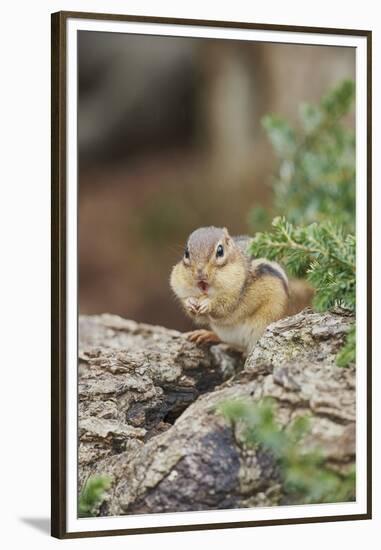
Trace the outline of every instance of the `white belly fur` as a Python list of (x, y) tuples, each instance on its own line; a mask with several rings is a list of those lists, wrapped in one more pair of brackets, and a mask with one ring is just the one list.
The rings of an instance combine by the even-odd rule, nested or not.
[(245, 323), (233, 326), (227, 326), (215, 325), (211, 322), (211, 328), (223, 342), (246, 351), (250, 351), (261, 335), (263, 331), (261, 331), (257, 328)]

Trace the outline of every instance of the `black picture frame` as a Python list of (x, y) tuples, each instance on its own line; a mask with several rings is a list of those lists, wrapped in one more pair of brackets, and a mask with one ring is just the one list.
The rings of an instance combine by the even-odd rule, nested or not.
[[(52, 13), (51, 22), (51, 83), (52, 105), (51, 113), (52, 133), (51, 150), (52, 162), (51, 177), (52, 181), (51, 224), (51, 278), (52, 282), (51, 303), (52, 326), (51, 331), (52, 356), (51, 367), (51, 461), (51, 535), (60, 539), (117, 535), (232, 528), (370, 519), (372, 515), (372, 426), (371, 320), (372, 313), (371, 278), (372, 265), (371, 254), (371, 217), (372, 111), (372, 33), (368, 30), (345, 29), (264, 24), (242, 22), (184, 19), (96, 13), (67, 12)], [(125, 529), (103, 530), (80, 532), (68, 532), (66, 521), (67, 496), (66, 491), (66, 452), (67, 448), (66, 433), (66, 345), (67, 341), (66, 286), (67, 250), (66, 227), (66, 176), (67, 135), (66, 118), (67, 111), (66, 96), (66, 26), (69, 18), (116, 21), (145, 22), (162, 24), (202, 26), (226, 28), (298, 32), (302, 33), (346, 35), (365, 37), (367, 42), (367, 235), (368, 242), (367, 261), (367, 454), (367, 513), (353, 515), (255, 521), (232, 522)]]

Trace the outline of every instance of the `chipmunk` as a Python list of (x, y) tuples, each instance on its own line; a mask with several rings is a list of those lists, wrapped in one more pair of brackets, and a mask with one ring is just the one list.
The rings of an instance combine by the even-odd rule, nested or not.
[(268, 325), (286, 315), (289, 301), (288, 279), (284, 271), (277, 263), (269, 261), (264, 258), (253, 258), (247, 250), (251, 239), (247, 236), (232, 237), (226, 228), (204, 227), (194, 231), (188, 238), (182, 260), (173, 267), (170, 278), (171, 287), (183, 306), (187, 314), (199, 325), (209, 326), (212, 330), (201, 329), (189, 333), (189, 339), (198, 343), (216, 343), (221, 341), (247, 352), (252, 349)]

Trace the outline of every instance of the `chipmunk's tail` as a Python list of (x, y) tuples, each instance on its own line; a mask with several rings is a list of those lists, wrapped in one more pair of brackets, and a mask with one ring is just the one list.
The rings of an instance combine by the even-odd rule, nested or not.
[(314, 289), (306, 280), (302, 279), (289, 279), (289, 305), (287, 311), (287, 316), (293, 315), (297, 313), (306, 307), (311, 306), (312, 301), (314, 294)]

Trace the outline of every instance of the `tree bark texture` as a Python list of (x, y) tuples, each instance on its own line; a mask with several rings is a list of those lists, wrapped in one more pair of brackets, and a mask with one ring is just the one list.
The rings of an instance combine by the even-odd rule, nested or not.
[(308, 309), (270, 325), (248, 358), (222, 344), (201, 347), (189, 342), (184, 334), (160, 327), (141, 324), (112, 315), (81, 316), (79, 327), (79, 482), (81, 487), (90, 475), (108, 475), (112, 482), (98, 511), (99, 515), (112, 515), (207, 510), (277, 505), (288, 503), (277, 463), (267, 450), (246, 446), (239, 427), (230, 425), (216, 408), (225, 401), (239, 398), (254, 402), (271, 396), (277, 404), (277, 421), (286, 428), (299, 414), (310, 416), (310, 428), (302, 443), (304, 450), (320, 449), (332, 469), (344, 474), (354, 465), (355, 457), (355, 366), (336, 367), (335, 358), (353, 322), (353, 316), (342, 310), (320, 313)]

